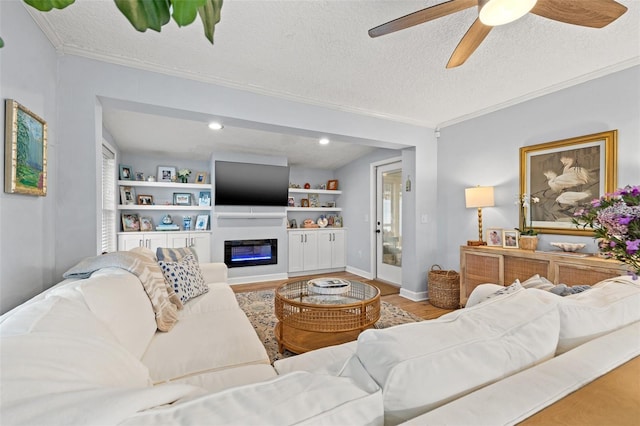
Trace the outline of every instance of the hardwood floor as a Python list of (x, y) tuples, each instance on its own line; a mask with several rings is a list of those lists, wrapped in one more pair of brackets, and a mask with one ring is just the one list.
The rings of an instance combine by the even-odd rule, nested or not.
[[(453, 310), (437, 308), (433, 306), (426, 301), (415, 302), (405, 298), (396, 293), (387, 295), (381, 296), (381, 300), (383, 300), (424, 319), (434, 319)], [(326, 275), (314, 275), (292, 278), (285, 280), (281, 280), (265, 282), (232, 285), (234, 292), (244, 292), (266, 290), (273, 289), (285, 282), (293, 280), (298, 280), (315, 278), (323, 276), (329, 276), (355, 280), (371, 284), (380, 283), (379, 281), (365, 279), (357, 275), (345, 272), (339, 272)], [(384, 286), (389, 286), (389, 284), (381, 283)]]

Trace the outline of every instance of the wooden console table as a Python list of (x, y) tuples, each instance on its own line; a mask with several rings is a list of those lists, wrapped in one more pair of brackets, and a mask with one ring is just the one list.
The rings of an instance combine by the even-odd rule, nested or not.
[(559, 252), (546, 252), (483, 246), (461, 246), (460, 251), (460, 302), (461, 306), (465, 305), (470, 294), (477, 285), (485, 283), (491, 283), (503, 285), (510, 285), (517, 279), (523, 281), (536, 274), (544, 277), (556, 284), (563, 283), (568, 285), (593, 284), (605, 279), (624, 274), (626, 270), (625, 265), (619, 262), (591, 255), (584, 257), (578, 254)]

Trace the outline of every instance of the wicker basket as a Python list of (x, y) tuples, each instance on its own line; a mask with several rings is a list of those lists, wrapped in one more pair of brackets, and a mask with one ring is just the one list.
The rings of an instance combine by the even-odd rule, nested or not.
[(457, 309), (460, 305), (460, 286), (459, 281), (460, 277), (458, 272), (451, 270), (447, 271), (443, 270), (439, 265), (433, 265), (428, 273), (428, 290), (429, 302), (436, 307), (446, 309)]

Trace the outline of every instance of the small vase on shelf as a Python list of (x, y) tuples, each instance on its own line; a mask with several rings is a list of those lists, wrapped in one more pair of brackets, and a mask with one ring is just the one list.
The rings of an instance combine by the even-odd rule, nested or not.
[(519, 241), (519, 245), (521, 249), (534, 251), (537, 249), (538, 241), (538, 237), (534, 235), (521, 235)]
[(180, 178), (182, 183), (188, 183), (188, 177), (184, 176)]

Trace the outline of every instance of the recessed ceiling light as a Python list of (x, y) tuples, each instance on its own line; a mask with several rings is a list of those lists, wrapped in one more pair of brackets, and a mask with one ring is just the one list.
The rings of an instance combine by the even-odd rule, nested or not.
[(221, 130), (223, 127), (224, 126), (220, 123), (216, 122), (210, 122), (208, 126), (210, 129), (215, 130)]
[(319, 141), (320, 144), (322, 145), (326, 145), (330, 143), (330, 140), (327, 138), (321, 138)]

